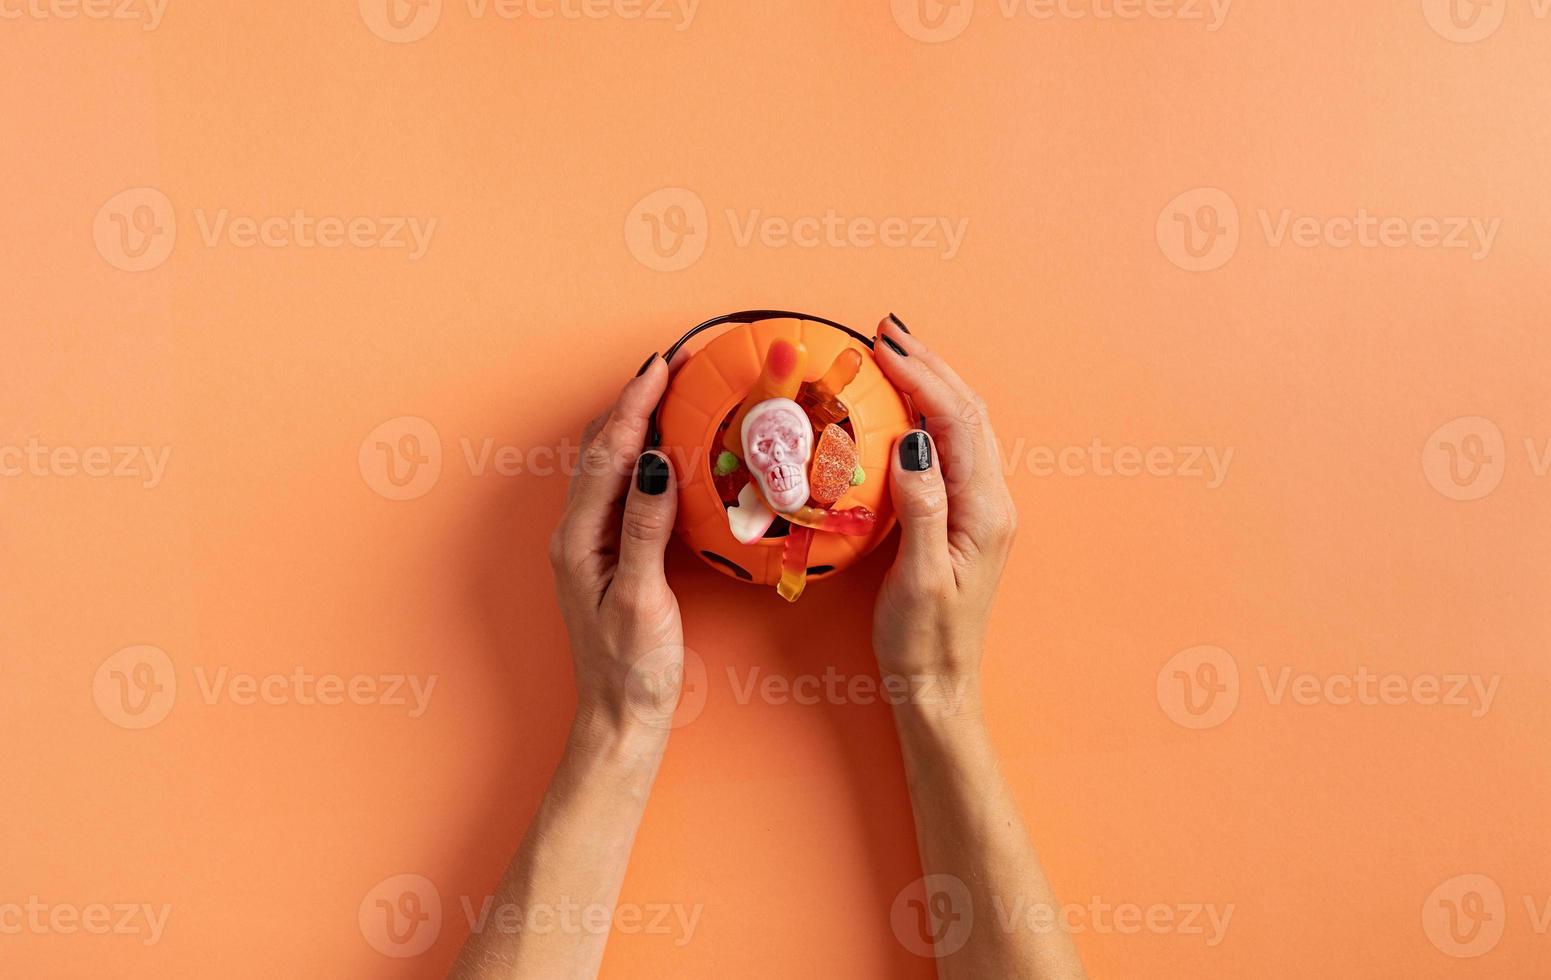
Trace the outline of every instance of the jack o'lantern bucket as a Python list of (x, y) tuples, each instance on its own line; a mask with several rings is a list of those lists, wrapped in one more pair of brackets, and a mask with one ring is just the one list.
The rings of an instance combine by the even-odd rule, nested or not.
[[(770, 587), (783, 583), (783, 564), (791, 566), (787, 537), (799, 534), (807, 553), (794, 590), (800, 595), (803, 580), (824, 578), (846, 568), (877, 546), (896, 522), (889, 492), (890, 457), (897, 439), (911, 428), (911, 415), (904, 398), (884, 376), (873, 357), (870, 338), (822, 317), (781, 311), (748, 311), (715, 318), (692, 328), (663, 355), (675, 372), (653, 418), (652, 441), (672, 459), (680, 483), (676, 535), (706, 562), (729, 577)], [(802, 397), (807, 399), (831, 366), (860, 364), (829, 405), (844, 416), (830, 426), (813, 422), (813, 440), (805, 445), (840, 444), (848, 454), (854, 449), (855, 472), (837, 500), (824, 502), (834, 510), (803, 508), (804, 512), (862, 514), (871, 521), (864, 531), (833, 532), (813, 523), (799, 527), (800, 516), (778, 515), (756, 541), (741, 544), (729, 523), (729, 512), (740, 506), (739, 490), (750, 493), (751, 476), (738, 456), (726, 451), (727, 434), (762, 377), (773, 346), (804, 351)], [(728, 328), (691, 352), (686, 345), (716, 327)], [(827, 431), (836, 425), (851, 439)], [(795, 600), (784, 583), (781, 594)], [(805, 450), (802, 465), (805, 473), (809, 464)]]

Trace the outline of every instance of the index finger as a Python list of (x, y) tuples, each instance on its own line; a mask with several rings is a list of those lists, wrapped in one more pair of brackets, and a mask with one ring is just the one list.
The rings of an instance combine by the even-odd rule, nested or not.
[(624, 386), (619, 398), (593, 437), (582, 448), (570, 489), (565, 519), (577, 534), (586, 536), (591, 541), (599, 541), (610, 526), (613, 509), (623, 500), (628, 488), (629, 477), (644, 446), (651, 412), (655, 409), (667, 385), (668, 371), (661, 358), (654, 356), (643, 371)]
[[(877, 361), (889, 380), (906, 393), (926, 419), (926, 427), (941, 449), (943, 475), (954, 506), (976, 507), (975, 497), (991, 492), (1006, 492), (1000, 451), (984, 402), (942, 358), (889, 317), (879, 324), (879, 343), (875, 349)], [(957, 498), (966, 487), (979, 491), (963, 501)]]

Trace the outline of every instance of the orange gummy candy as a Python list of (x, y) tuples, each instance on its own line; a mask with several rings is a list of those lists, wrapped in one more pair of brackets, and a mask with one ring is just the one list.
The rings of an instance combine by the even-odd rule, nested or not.
[(829, 424), (825, 428), (814, 452), (810, 473), (810, 492), (813, 500), (825, 507), (829, 507), (850, 489), (853, 475), (858, 463), (857, 447), (851, 437), (839, 425)]
[(755, 406), (764, 401), (777, 398), (792, 398), (799, 392), (809, 353), (804, 345), (781, 338), (775, 340), (769, 348), (762, 372), (740, 406), (723, 436), (723, 448), (741, 459), (744, 455), (742, 443), (742, 426), (745, 418)]

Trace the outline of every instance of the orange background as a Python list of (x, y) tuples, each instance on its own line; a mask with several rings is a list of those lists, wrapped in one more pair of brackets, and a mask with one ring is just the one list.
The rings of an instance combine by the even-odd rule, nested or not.
[[(909, 3), (703, 3), (685, 30), (663, 20), (476, 17), (451, 0), (427, 37), (398, 45), (374, 35), (354, 2), (171, 3), (160, 25), (25, 17), (0, 23), (6, 180), (1, 188), (0, 445), (171, 447), (161, 483), (31, 472), (0, 478), (0, 622), (3, 628), (0, 902), (171, 904), (159, 943), (131, 935), (0, 934), (0, 972), (8, 976), (442, 976), (467, 932), (459, 897), (486, 895), (525, 828), (563, 743), (573, 684), (542, 547), (564, 498), (561, 476), (472, 474), (461, 445), (562, 446), (650, 353), (702, 318), (750, 306), (805, 309), (867, 329), (891, 308), (984, 391), (1010, 458), (1023, 529), (992, 629), (987, 710), (1010, 777), (1061, 897), (1074, 903), (1234, 907), (1224, 936), (1086, 929), (1077, 940), (1093, 975), (1125, 977), (1524, 977), (1551, 974), (1551, 941), (1529, 907), (1550, 897), (1546, 576), (1551, 485), (1524, 443), (1551, 440), (1547, 263), (1551, 240), (1551, 21), (1510, 0), (1500, 30), (1472, 45), (1442, 35), (1417, 3), (1235, 3), (1225, 23), (1013, 16), (982, 0), (960, 34), (929, 44), (907, 34)], [(703, 907), (694, 936), (615, 935), (604, 976), (929, 977), (933, 967), (895, 940), (889, 907), (920, 870), (887, 706), (741, 702), (729, 677), (870, 674), (867, 624), (889, 546), (791, 608), (674, 553), (669, 570), (705, 672), (703, 710), (675, 733), (635, 848), (623, 901)], [(1354, 215), (1359, 207), (1384, 215), (1502, 218), (1490, 255), (1438, 249), (1272, 246), (1258, 215)], [(232, 215), (416, 216), (438, 220), (429, 251), (206, 246), (197, 221)], [(1256, 671), (1349, 675), (1362, 666), (1379, 673), (1501, 675), (1489, 712), (1454, 706), (1272, 703)], [(294, 672), (438, 675), (430, 708), (207, 702), (199, 676)], [(728, 219), (760, 214), (968, 219), (963, 248), (949, 260), (930, 248), (740, 245)], [(1034, 474), (1030, 452), (1103, 444), (1234, 449), (1229, 478)], [(368, 945), (357, 911), (376, 882), (405, 873), (433, 881), (445, 910), (439, 939), (420, 957), (389, 959)], [(122, 272), (93, 244), (97, 210), (120, 190), (156, 187), (176, 209), (176, 245), (156, 269)], [(368, 432), (405, 415), (427, 420), (442, 444), (440, 479), (417, 500), (385, 500), (357, 457)], [(1208, 273), (1181, 270), (1157, 226), (1178, 193), (1217, 187), (1236, 202), (1241, 240), (1230, 262)], [(177, 699), (160, 724), (132, 731), (97, 704), (99, 664), (140, 643), (167, 652)], [(1176, 653), (1205, 644), (1226, 650), (1241, 678), (1237, 711), (1202, 731), (1174, 722), (1160, 671)], [(1501, 939), (1478, 958), (1454, 959), (1423, 928), (1435, 888), (1467, 873), (1499, 885)], [(637, 203), (662, 188), (684, 188), (704, 204), (703, 255), (674, 272), (640, 260)], [(1478, 501), (1436, 489), (1443, 424), (1473, 415), (1492, 420), (1503, 446), (1444, 432), (1502, 483)]]

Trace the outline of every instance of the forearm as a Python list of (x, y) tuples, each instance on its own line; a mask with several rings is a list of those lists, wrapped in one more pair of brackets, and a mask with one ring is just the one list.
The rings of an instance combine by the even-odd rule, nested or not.
[(624, 733), (596, 729), (581, 721), (574, 727), (564, 756), (517, 853), (496, 890), (489, 914), (470, 936), (451, 975), (456, 980), (526, 980), (530, 978), (591, 978), (597, 975), (631, 849), (662, 754), (664, 732)]
[[(980, 710), (977, 682), (963, 685), (967, 695), (952, 703), (899, 705), (895, 712), (912, 802), (924, 874), (952, 875), (962, 881), (969, 893), (970, 909), (952, 909), (969, 928), (967, 941), (945, 929), (939, 937), (939, 976), (947, 980), (1005, 975), (1050, 980), (1084, 977), (1074, 945), (1055, 912), (1059, 907), (1000, 768)], [(1028, 923), (1041, 920), (1053, 923), (1048, 930), (1034, 930)], [(1050, 909), (1050, 915), (1036, 917), (1026, 914), (1032, 909)]]

